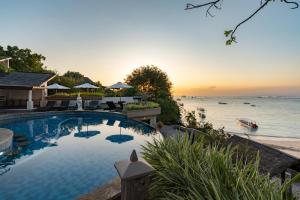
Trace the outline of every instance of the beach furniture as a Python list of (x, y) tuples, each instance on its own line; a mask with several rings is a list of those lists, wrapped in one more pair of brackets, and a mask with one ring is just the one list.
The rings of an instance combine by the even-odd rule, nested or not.
[(41, 107), (36, 110), (38, 111), (48, 111), (54, 109), (55, 104), (56, 106), (56, 101), (47, 101), (47, 103), (45, 107)]
[(59, 110), (64, 110), (68, 109), (68, 108), (70, 101), (68, 100), (63, 100), (59, 106), (55, 108), (57, 108)]
[(114, 102), (110, 101), (107, 101), (106, 103), (108, 106), (110, 111), (120, 111), (120, 108), (117, 107)]
[(75, 110), (77, 108), (77, 104), (75, 100), (71, 100), (69, 103), (68, 108), (68, 110)]
[(91, 110), (95, 110), (99, 108), (99, 101), (95, 100), (90, 101), (89, 104), (84, 108)]

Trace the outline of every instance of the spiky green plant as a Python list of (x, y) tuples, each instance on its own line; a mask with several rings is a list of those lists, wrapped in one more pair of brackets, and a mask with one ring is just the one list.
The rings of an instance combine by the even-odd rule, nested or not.
[(280, 200), (287, 199), (285, 200), (295, 199), (291, 196), (286, 195), (285, 191), (288, 184), (281, 186), (276, 182), (272, 182), (269, 176), (260, 174), (258, 170), (259, 158), (252, 162), (244, 163), (240, 160), (234, 160), (235, 149), (231, 147), (226, 147), (212, 144), (203, 137), (197, 137), (192, 144), (188, 137), (184, 136), (175, 139), (155, 140), (151, 143), (147, 143), (143, 148), (143, 157), (156, 169), (154, 173), (150, 191), (151, 199), (166, 200)]

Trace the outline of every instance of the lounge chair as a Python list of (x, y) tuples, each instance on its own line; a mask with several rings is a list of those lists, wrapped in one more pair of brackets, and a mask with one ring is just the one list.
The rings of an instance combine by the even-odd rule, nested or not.
[(124, 106), (124, 104), (127, 102), (123, 101), (119, 101), (118, 104), (120, 105), (120, 109), (123, 110)]
[(89, 103), (85, 108), (85, 109), (94, 110), (98, 109), (99, 107), (99, 101), (95, 100), (91, 101)]
[(70, 110), (76, 110), (77, 108), (77, 104), (75, 100), (71, 100), (69, 103), (68, 108)]
[(60, 110), (64, 110), (68, 109), (68, 108), (70, 101), (68, 100), (63, 100), (59, 106), (54, 108), (56, 108), (56, 109)]
[(41, 107), (36, 110), (38, 111), (48, 111), (53, 109), (56, 104), (56, 101), (47, 101), (47, 103), (45, 107)]
[(108, 106), (110, 111), (120, 111), (120, 108), (117, 107), (113, 101), (107, 101), (106, 103)]

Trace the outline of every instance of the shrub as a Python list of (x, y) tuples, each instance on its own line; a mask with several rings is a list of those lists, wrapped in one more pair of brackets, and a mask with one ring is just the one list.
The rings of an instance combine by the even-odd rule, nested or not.
[(159, 104), (154, 102), (148, 101), (149, 102), (135, 103), (129, 103), (125, 105), (125, 110), (141, 110), (145, 109), (158, 108), (159, 106)]
[(221, 147), (217, 145), (208, 145), (205, 137), (200, 137), (196, 138), (195, 142), (191, 143), (187, 136), (174, 139), (156, 140), (152, 143), (147, 143), (143, 148), (143, 156), (155, 169), (150, 189), (151, 199), (193, 200), (230, 200), (234, 199), (239, 200), (288, 200), (293, 198), (285, 194), (286, 186), (291, 183), (286, 183), (282, 187), (276, 182), (272, 182), (269, 176), (260, 174), (258, 170), (259, 159), (258, 158), (253, 162), (243, 163), (242, 159), (238, 160), (234, 160), (234, 149), (230, 147)]
[[(58, 93), (48, 96), (51, 97), (76, 97), (78, 96), (78, 92), (66, 93), (60, 92), (62, 93)], [(80, 95), (81, 97), (90, 96), (103, 97), (104, 96), (103, 92), (80, 92)]]
[(195, 111), (191, 111), (193, 112), (188, 112), (185, 117), (185, 119), (187, 123), (187, 127), (192, 128), (198, 128), (199, 126), (197, 122), (196, 115), (195, 116)]
[(157, 103), (160, 105), (161, 109), (161, 115), (158, 116), (158, 120), (159, 120), (166, 124), (175, 124), (179, 123), (180, 119), (180, 111), (179, 106), (178, 106), (176, 101), (175, 101), (171, 98), (159, 98), (158, 100), (157, 98)]

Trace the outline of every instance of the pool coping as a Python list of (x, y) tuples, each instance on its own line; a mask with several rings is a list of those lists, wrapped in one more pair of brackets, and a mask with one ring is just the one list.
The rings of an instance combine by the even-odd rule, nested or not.
[(151, 128), (159, 132), (155, 127), (153, 127), (146, 123), (135, 119), (131, 118), (124, 114), (119, 112), (113, 112), (101, 110), (84, 110), (80, 111), (69, 110), (65, 111), (52, 111), (38, 112), (34, 111), (30, 112), (12, 113), (2, 114), (0, 116), (0, 125), (5, 124), (11, 122), (19, 121), (25, 119), (34, 119), (42, 117), (46, 117), (58, 115), (66, 115), (70, 114), (70, 115), (74, 114), (85, 113), (93, 113), (98, 114), (100, 113), (105, 114), (109, 114), (129, 119), (142, 124)]

